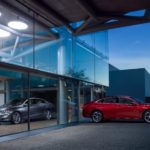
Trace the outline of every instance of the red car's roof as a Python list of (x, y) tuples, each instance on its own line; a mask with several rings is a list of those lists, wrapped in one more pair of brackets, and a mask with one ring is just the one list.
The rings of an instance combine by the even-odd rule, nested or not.
[(133, 98), (130, 96), (105, 96), (107, 97), (103, 97), (106, 98), (114, 97), (117, 98), (115, 97), (122, 98)]

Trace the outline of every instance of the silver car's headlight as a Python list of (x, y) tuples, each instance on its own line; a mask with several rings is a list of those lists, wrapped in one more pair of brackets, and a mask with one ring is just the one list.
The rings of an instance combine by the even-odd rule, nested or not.
[(3, 110), (1, 111), (0, 112), (3, 114), (9, 114), (13, 112), (10, 110)]

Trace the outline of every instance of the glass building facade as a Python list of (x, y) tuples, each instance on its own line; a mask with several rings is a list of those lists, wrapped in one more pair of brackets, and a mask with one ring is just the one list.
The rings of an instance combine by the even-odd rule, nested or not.
[[(27, 18), (15, 13), (7, 8), (0, 6), (1, 15), (0, 18), (0, 99), (0, 136), (29, 130), (52, 126), (52, 125), (65, 124), (85, 119), (82, 116), (82, 108), (83, 104), (97, 98), (101, 97), (104, 92), (104, 87), (109, 86), (108, 75), (109, 71), (108, 64), (108, 36), (107, 31), (93, 33), (77, 36), (73, 35), (66, 27), (59, 27), (51, 29), (43, 27), (42, 25), (35, 21), (36, 14), (33, 13), (33, 18)], [(9, 23), (14, 20), (21, 21), (27, 24), (27, 28), (23, 30), (20, 30), (9, 27)], [(51, 39), (50, 37), (51, 31), (60, 37), (56, 39)], [(52, 106), (48, 108), (47, 104), (52, 105)], [(74, 28), (75, 28), (77, 24), (73, 24)]]

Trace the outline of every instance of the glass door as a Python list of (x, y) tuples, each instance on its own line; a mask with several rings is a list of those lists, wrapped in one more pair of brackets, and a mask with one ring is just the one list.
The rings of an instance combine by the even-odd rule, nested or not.
[(79, 101), (78, 97), (79, 85), (77, 81), (69, 80), (60, 80), (59, 87), (60, 85), (59, 90), (60, 90), (59, 93), (59, 122), (60, 124), (64, 124), (73, 122), (77, 122), (78, 120), (78, 101)]
[(48, 127), (52, 126), (57, 125), (57, 99), (58, 85), (58, 81), (59, 80), (48, 77), (47, 77), (43, 75), (30, 74), (30, 96), (29, 100), (30, 106), (30, 124), (31, 130), (34, 129)]
[(93, 85), (85, 82), (81, 82), (80, 85), (80, 106), (79, 104), (80, 111), (79, 118), (80, 116), (80, 121), (89, 120), (89, 119), (84, 118), (82, 114), (84, 104), (89, 102), (93, 100)]
[(68, 90), (67, 88), (68, 92), (68, 123), (75, 122), (79, 121), (78, 120), (78, 82), (70, 82), (72, 83), (68, 84)]
[(28, 77), (27, 73), (19, 72), (20, 71), (15, 71), (8, 69), (2, 69), (1, 67), (0, 72), (0, 136), (10, 134), (16, 133), (29, 130), (28, 129), (27, 127), (28, 113), (28, 108), (26, 104), (25, 106), (25, 102), (28, 98)]

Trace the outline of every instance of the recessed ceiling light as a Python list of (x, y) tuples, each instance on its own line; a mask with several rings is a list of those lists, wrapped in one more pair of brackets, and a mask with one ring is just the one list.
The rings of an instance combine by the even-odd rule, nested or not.
[(10, 36), (10, 33), (2, 29), (0, 29), (0, 39), (2, 37), (6, 37)]
[(8, 23), (8, 26), (14, 29), (20, 30), (24, 30), (28, 28), (28, 25), (25, 23), (21, 21), (12, 21)]
[(44, 87), (44, 85), (38, 85), (38, 87)]

